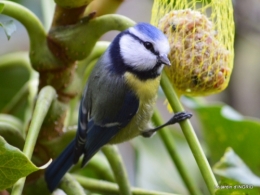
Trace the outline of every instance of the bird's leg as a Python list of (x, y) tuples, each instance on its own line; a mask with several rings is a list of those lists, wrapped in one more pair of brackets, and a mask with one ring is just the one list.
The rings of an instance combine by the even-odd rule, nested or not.
[(160, 129), (166, 126), (181, 122), (182, 121), (188, 119), (192, 117), (192, 114), (191, 113), (183, 112), (179, 112), (175, 114), (174, 115), (168, 122), (164, 123), (164, 124), (152, 129), (149, 129), (141, 133), (143, 134), (140, 134), (144, 137), (151, 137), (153, 134), (154, 133)]

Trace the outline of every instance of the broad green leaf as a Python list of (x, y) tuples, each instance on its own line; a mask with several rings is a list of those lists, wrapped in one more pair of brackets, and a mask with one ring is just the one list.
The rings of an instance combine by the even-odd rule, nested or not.
[(222, 179), (216, 189), (215, 195), (259, 195), (260, 193), (260, 189), (257, 187), (251, 185), (245, 184), (241, 184), (232, 180), (226, 179)]
[(0, 26), (3, 28), (8, 39), (9, 40), (11, 36), (16, 30), (16, 26), (13, 20), (11, 20), (1, 23), (0, 21)]
[(13, 146), (18, 147), (16, 148), (22, 149), (24, 145), (25, 140), (21, 133), (19, 129), (15, 128), (17, 127), (13, 125), (13, 124), (2, 121), (1, 122), (1, 117), (0, 120), (0, 136), (2, 136), (7, 142)]
[(208, 104), (202, 103), (198, 103), (192, 99), (184, 99), (184, 103), (196, 111), (199, 120), (202, 128), (201, 129), (203, 133), (203, 137), (207, 144), (208, 148), (208, 152), (209, 160), (211, 164), (215, 164), (222, 156), (226, 149), (229, 147), (233, 148), (236, 152), (244, 161), (252, 171), (256, 174), (260, 175), (260, 168), (259, 170), (260, 159), (259, 150), (256, 148), (260, 148), (260, 143), (259, 139), (260, 135), (260, 121), (257, 119), (253, 119), (248, 117), (244, 117), (230, 107), (222, 103)]
[(1, 136), (10, 144), (21, 149), (24, 145), (24, 137), (22, 133), (23, 125), (22, 121), (16, 117), (12, 115), (6, 114), (0, 114), (0, 136)]
[[(30, 68), (28, 54), (20, 53), (14, 53), (12, 54), (8, 54), (0, 56), (0, 95), (1, 93), (0, 100), (0, 111), (3, 111), (6, 107), (23, 87), (29, 80), (30, 78)], [(27, 97), (23, 97), (19, 103), (17, 107), (16, 107), (11, 111), (12, 115), (14, 115), (20, 119), (24, 120), (25, 111), (28, 104), (28, 102)]]
[(0, 136), (0, 190), (2, 190), (12, 186), (17, 180), (28, 175), (33, 172), (39, 170), (20, 150), (10, 145)]
[(230, 148), (228, 148), (225, 153), (223, 157), (220, 160), (220, 161), (215, 164), (213, 168), (214, 173), (220, 176), (230, 179), (234, 180), (242, 184), (247, 184), (255, 186), (260, 186), (260, 178), (258, 177), (254, 174), (252, 172), (238, 155)]
[(216, 195), (229, 194), (246, 195), (255, 195), (260, 194), (260, 178), (253, 174), (251, 171), (235, 152), (230, 148), (228, 148), (225, 153), (224, 155), (219, 162), (217, 162), (213, 168), (214, 173), (220, 176), (221, 176), (221, 181), (220, 181)]

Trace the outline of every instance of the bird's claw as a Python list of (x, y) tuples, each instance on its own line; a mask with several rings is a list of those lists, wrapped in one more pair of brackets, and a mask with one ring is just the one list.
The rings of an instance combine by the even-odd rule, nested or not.
[(191, 113), (183, 112), (179, 112), (177, 113), (166, 123), (160, 126), (153, 129), (150, 129), (143, 132), (140, 134), (144, 137), (151, 137), (155, 132), (164, 127), (170, 125), (181, 122), (182, 121), (188, 119), (192, 117), (192, 114)]
[(175, 114), (169, 122), (171, 124), (179, 123), (180, 122), (184, 120), (188, 119), (192, 117), (192, 114), (191, 113), (183, 112), (179, 112)]

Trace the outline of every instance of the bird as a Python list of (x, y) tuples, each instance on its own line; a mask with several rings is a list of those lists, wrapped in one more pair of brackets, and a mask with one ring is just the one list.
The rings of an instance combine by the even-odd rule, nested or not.
[(144, 137), (150, 137), (161, 127), (179, 122), (191, 117), (192, 114), (184, 112), (177, 113), (166, 123), (159, 127), (152, 129), (149, 122), (152, 116), (154, 107), (157, 97), (161, 74), (164, 66), (171, 66), (168, 56), (170, 48), (167, 38), (158, 28), (148, 23), (141, 22), (123, 31), (116, 36), (102, 56), (99, 59), (90, 75), (83, 93), (79, 108), (78, 127), (76, 136), (60, 155), (50, 165), (45, 172), (45, 178), (49, 191), (54, 191), (58, 186), (63, 176), (72, 166), (78, 162), (80, 158), (83, 154), (82, 167), (86, 165), (87, 163), (100, 148), (107, 144), (115, 144), (124, 142), (140, 135)]

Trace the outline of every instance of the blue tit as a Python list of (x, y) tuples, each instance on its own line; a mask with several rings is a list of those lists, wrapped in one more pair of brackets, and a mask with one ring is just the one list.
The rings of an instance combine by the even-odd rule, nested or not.
[[(126, 141), (140, 135), (147, 137), (151, 136), (158, 128), (154, 129), (149, 129), (149, 121), (153, 113), (153, 107), (156, 101), (158, 88), (160, 83), (160, 76), (163, 69), (164, 65), (171, 65), (167, 57), (169, 50), (169, 44), (167, 39), (161, 31), (152, 25), (145, 23), (140, 23), (118, 34), (105, 52), (100, 58), (90, 76), (84, 91), (79, 110), (78, 128), (76, 137), (59, 156), (47, 169), (45, 173), (45, 179), (50, 192), (55, 189), (66, 172), (70, 169), (73, 164), (77, 163), (81, 155), (83, 154), (82, 166), (84, 166), (99, 149), (106, 144), (114, 144)], [(166, 125), (175, 123), (190, 117), (191, 115), (184, 113), (174, 115), (173, 120), (167, 123)]]

